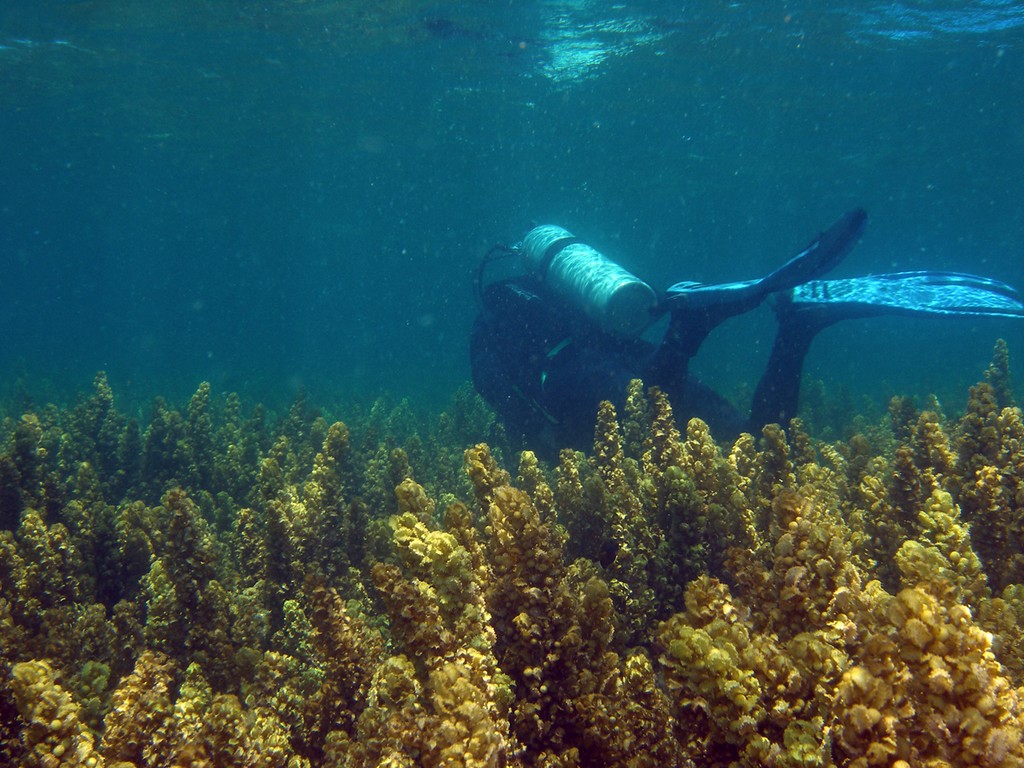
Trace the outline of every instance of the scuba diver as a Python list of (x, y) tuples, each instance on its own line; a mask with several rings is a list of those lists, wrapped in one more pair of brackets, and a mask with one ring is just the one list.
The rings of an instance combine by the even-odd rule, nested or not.
[[(990, 278), (952, 272), (930, 271), (904, 272), (835, 280), (819, 279), (840, 263), (861, 237), (868, 216), (858, 208), (846, 214), (783, 265), (761, 279), (721, 284), (681, 282), (669, 287), (659, 299), (651, 287), (561, 227), (545, 225), (534, 228), (516, 246), (495, 246), (483, 257), (474, 280), (480, 310), (472, 331), (470, 350), (474, 387), (503, 419), (511, 439), (550, 456), (562, 447), (588, 448), (592, 443), (596, 412), (600, 401), (621, 399), (631, 378), (665, 391), (681, 423), (694, 416), (705, 420), (719, 439), (757, 431), (768, 422), (786, 425), (796, 415), (803, 363), (814, 337), (823, 329), (840, 320), (889, 314), (956, 316), (1024, 317), (1024, 304), (1014, 288)], [(749, 416), (743, 417), (732, 404), (688, 372), (689, 364), (709, 334), (725, 320), (753, 309), (770, 299), (779, 324), (767, 364), (754, 393)], [(514, 275), (488, 282), (486, 272), (496, 259), (515, 258)], [(660, 343), (649, 342), (642, 333), (667, 313), (669, 322)]]

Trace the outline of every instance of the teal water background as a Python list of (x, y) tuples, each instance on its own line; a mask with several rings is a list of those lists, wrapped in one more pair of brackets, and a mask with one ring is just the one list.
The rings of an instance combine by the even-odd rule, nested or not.
[[(600, 3), (596, 2), (185, 2), (9, 0), (0, 6), (0, 391), (78, 392), (103, 368), (121, 398), (186, 397), (201, 381), (270, 401), (287, 401), (302, 387), (314, 397), (373, 397), (383, 391), (434, 407), (469, 377), (468, 334), (475, 313), (470, 275), (488, 245), (518, 240), (535, 222), (560, 223), (661, 288), (680, 280), (723, 281), (759, 276), (788, 257), (845, 210), (861, 204), (871, 215), (867, 236), (834, 276), (929, 268), (978, 272), (1024, 286), (1024, 8), (1011, 2)], [(1013, 321), (885, 319), (839, 325), (817, 339), (807, 374), (855, 394), (934, 393), (960, 402), (989, 360), (994, 339), (1007, 338), (1020, 382), (1024, 328)], [(755, 381), (771, 340), (771, 314), (765, 309), (722, 327), (703, 352), (698, 371), (725, 391), (739, 393)]]

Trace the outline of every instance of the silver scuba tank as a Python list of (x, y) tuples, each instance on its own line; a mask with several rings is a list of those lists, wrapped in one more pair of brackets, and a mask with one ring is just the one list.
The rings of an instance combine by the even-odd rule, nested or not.
[(528, 264), (555, 294), (579, 307), (605, 331), (624, 336), (639, 335), (653, 320), (652, 310), (657, 302), (656, 294), (650, 286), (590, 246), (581, 242), (567, 230), (554, 225), (541, 225), (531, 230), (524, 238), (522, 250)]

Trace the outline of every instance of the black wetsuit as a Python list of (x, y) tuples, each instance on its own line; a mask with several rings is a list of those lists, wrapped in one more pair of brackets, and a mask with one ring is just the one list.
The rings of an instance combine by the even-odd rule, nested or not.
[[(549, 456), (561, 447), (590, 448), (597, 407), (602, 400), (622, 401), (630, 378), (641, 378), (647, 386), (658, 386), (668, 394), (679, 423), (696, 416), (706, 421), (720, 440), (776, 422), (785, 425), (796, 415), (803, 361), (817, 332), (841, 319), (886, 314), (920, 314), (950, 316), (1024, 317), (1024, 303), (1013, 288), (994, 280), (960, 273), (928, 272), (885, 274), (834, 281), (816, 280), (839, 263), (858, 241), (866, 222), (865, 211), (856, 208), (839, 219), (802, 251), (763, 279), (716, 285), (685, 282), (669, 287), (659, 309), (670, 314), (669, 326), (660, 344), (609, 335), (579, 309), (550, 294), (539, 279), (527, 276), (495, 282), (479, 290), (482, 307), (470, 338), (472, 371), (475, 388), (502, 417), (513, 440)], [(755, 308), (771, 295), (779, 325), (766, 368), (756, 387), (749, 416), (744, 418), (728, 401), (693, 377), (687, 369), (706, 337), (724, 320)]]
[(535, 281), (520, 279), (490, 284), (483, 293), (486, 310), (477, 317), (470, 340), (474, 387), (501, 416), (512, 439), (546, 453), (565, 447), (584, 449), (591, 447), (596, 413), (601, 400), (622, 403), (630, 379), (641, 378), (647, 386), (660, 386), (669, 396), (680, 419), (698, 416), (708, 422), (717, 435), (734, 436), (748, 427), (748, 421), (728, 401), (689, 374), (684, 365), (671, 366), (667, 360), (678, 355), (663, 353), (677, 336), (670, 330), (660, 348), (641, 339), (623, 338), (606, 333), (583, 314), (550, 295)]

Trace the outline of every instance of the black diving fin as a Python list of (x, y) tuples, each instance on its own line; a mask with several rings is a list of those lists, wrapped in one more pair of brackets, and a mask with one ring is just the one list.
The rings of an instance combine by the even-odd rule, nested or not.
[(859, 208), (845, 214), (824, 232), (819, 235), (803, 250), (771, 273), (760, 280), (758, 284), (765, 293), (773, 293), (798, 286), (825, 275), (839, 264), (859, 241), (867, 222), (867, 213)]
[(715, 284), (686, 281), (674, 284), (666, 290), (666, 304), (671, 310), (704, 311), (722, 319), (747, 311), (758, 305), (769, 295), (790, 289), (826, 274), (841, 262), (859, 240), (867, 221), (867, 213), (859, 208), (847, 213), (817, 237), (804, 249), (766, 276), (755, 280)]

